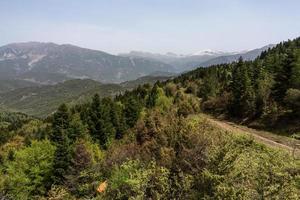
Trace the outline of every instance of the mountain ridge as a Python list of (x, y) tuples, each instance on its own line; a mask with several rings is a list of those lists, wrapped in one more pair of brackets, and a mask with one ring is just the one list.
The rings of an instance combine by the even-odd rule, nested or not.
[(241, 57), (245, 60), (249, 60), (247, 61), (253, 60), (259, 56), (262, 52), (267, 50), (276, 46), (275, 44), (270, 44), (259, 48), (254, 49), (243, 53), (239, 53), (231, 55), (224, 56), (218, 57), (215, 58), (202, 63), (199, 65), (206, 67), (213, 65), (224, 64), (230, 63), (236, 61)]
[(143, 58), (130, 58), (113, 55), (102, 51), (88, 49), (68, 44), (64, 44), (60, 45), (53, 43), (27, 42), (29, 43), (13, 43), (0, 47), (0, 79), (16, 79), (29, 80), (36, 82), (47, 84), (52, 84), (70, 79), (79, 78), (88, 78), (99, 81), (109, 83), (118, 83), (129, 80), (133, 80), (142, 76), (144, 76), (156, 71), (172, 71), (172, 66), (164, 63)]
[(133, 58), (138, 57), (156, 60), (168, 64), (172, 65), (176, 69), (175, 73), (179, 73), (187, 71), (192, 70), (200, 66), (204, 66), (206, 67), (211, 65), (215, 65), (219, 64), (228, 63), (238, 60), (239, 57), (243, 57), (246, 60), (253, 60), (259, 56), (261, 52), (266, 50), (275, 46), (274, 44), (270, 44), (259, 48), (235, 52), (229, 52), (216, 50), (212, 50), (208, 49), (199, 51), (194, 53), (185, 55), (172, 53), (161, 54), (148, 52), (138, 51), (132, 51), (128, 53), (118, 54), (120, 55), (129, 57)]

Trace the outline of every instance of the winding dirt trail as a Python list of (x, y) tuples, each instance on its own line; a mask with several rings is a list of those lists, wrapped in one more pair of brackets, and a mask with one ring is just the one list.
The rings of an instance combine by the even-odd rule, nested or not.
[(265, 131), (258, 130), (246, 127), (246, 126), (239, 125), (232, 122), (218, 120), (210, 116), (205, 115), (208, 120), (212, 123), (227, 131), (248, 135), (252, 137), (257, 141), (265, 144), (272, 147), (279, 148), (285, 150), (289, 152), (298, 158), (299, 158), (300, 154), (300, 141), (295, 139), (283, 136), (277, 135), (273, 133)]

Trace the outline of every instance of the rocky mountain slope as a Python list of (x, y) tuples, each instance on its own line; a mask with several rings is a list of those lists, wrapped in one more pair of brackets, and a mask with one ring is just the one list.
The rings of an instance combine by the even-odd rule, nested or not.
[(31, 42), (27, 43), (16, 43), (0, 47), (0, 79), (20, 79), (45, 84), (52, 84), (70, 79), (81, 79), (86, 78), (108, 83), (117, 83), (138, 78), (152, 73), (156, 71), (163, 71), (168, 72), (174, 70), (171, 66), (167, 64), (149, 59), (143, 58), (132, 58), (112, 55), (101, 51), (86, 49), (71, 45), (59, 45), (52, 43), (46, 43)]

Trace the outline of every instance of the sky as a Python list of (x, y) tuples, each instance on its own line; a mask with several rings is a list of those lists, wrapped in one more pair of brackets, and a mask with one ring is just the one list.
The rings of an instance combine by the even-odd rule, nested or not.
[(115, 54), (134, 50), (161, 53), (172, 52), (180, 54), (188, 54), (207, 49), (226, 51), (237, 51), (253, 49), (269, 44), (295, 38), (300, 36), (300, 0), (295, 0), (0, 0), (0, 46), (10, 43), (31, 41), (50, 42), (61, 44), (71, 44), (83, 47), (100, 50)]

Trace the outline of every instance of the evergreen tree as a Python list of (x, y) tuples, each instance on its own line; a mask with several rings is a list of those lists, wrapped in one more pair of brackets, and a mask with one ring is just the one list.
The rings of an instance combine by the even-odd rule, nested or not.
[(69, 141), (66, 135), (63, 135), (60, 142), (56, 144), (56, 150), (54, 155), (53, 168), (52, 179), (54, 184), (63, 184), (65, 179), (65, 177), (68, 173), (68, 169), (71, 159), (71, 150)]
[(75, 113), (77, 114), (73, 114), (71, 118), (69, 127), (68, 132), (68, 138), (69, 138), (71, 143), (73, 143), (79, 138), (84, 138), (86, 136), (87, 132), (87, 128), (85, 124), (81, 121), (79, 113)]
[(115, 137), (116, 139), (120, 139), (122, 138), (124, 133), (126, 129), (126, 122), (122, 105), (119, 103), (113, 102), (111, 112), (111, 120), (116, 131)]
[(260, 117), (262, 115), (267, 112), (268, 107), (268, 103), (270, 100), (271, 89), (273, 84), (273, 78), (261, 64), (256, 65), (256, 69), (254, 79), (254, 88), (256, 95), (256, 103), (255, 101), (256, 107), (255, 106), (256, 112), (256, 117)]
[(156, 102), (157, 99), (159, 94), (158, 93), (158, 87), (156, 83), (152, 88), (148, 97), (146, 104), (148, 108), (151, 108), (155, 106)]
[(230, 110), (232, 115), (237, 116), (241, 111), (242, 104), (241, 103), (241, 99), (243, 91), (243, 84), (241, 70), (243, 63), (243, 61), (241, 57), (238, 62), (238, 63), (233, 66), (232, 77), (231, 87), (232, 97), (233, 98), (230, 106)]
[(217, 88), (218, 90), (217, 84), (218, 84), (217, 80), (216, 73), (211, 73), (209, 74), (203, 78), (203, 83), (200, 89), (200, 90), (199, 94), (201, 98), (202, 96), (204, 101), (208, 99), (210, 97), (215, 97), (217, 94)]
[(110, 113), (111, 100), (105, 99), (101, 102), (100, 98), (98, 94), (95, 94), (93, 98), (93, 99), (90, 110), (89, 120), (88, 125), (89, 123), (89, 129), (93, 138), (95, 138), (99, 142), (101, 146), (105, 148), (107, 143), (109, 139), (113, 137), (115, 132), (113, 125), (112, 125)]
[(235, 63), (232, 74), (232, 78), (231, 89), (233, 98), (230, 106), (230, 110), (232, 115), (237, 117), (241, 117), (253, 114), (254, 113), (255, 103), (254, 105), (255, 100), (253, 88), (252, 88), (250, 76), (247, 67), (250, 67), (244, 63), (241, 57), (236, 65)]
[(288, 54), (283, 60), (280, 65), (280, 68), (276, 70), (275, 79), (275, 83), (273, 89), (272, 94), (274, 98), (277, 102), (282, 103), (288, 89), (290, 88), (291, 84), (291, 80), (293, 64), (296, 63), (296, 57), (290, 52), (288, 52)]
[(148, 92), (145, 86), (143, 86), (139, 85), (136, 90), (140, 101), (143, 101), (146, 97)]
[(103, 140), (103, 142), (99, 142), (103, 145), (107, 145), (105, 144), (111, 140), (111, 139), (115, 137), (115, 133), (116, 133), (115, 129), (113, 125), (112, 117), (113, 103), (111, 99), (112, 98), (104, 98), (103, 100), (102, 98), (100, 109), (100, 115), (103, 123), (101, 129), (102, 127), (102, 135), (100, 141)]
[(56, 148), (54, 156), (53, 167), (52, 179), (54, 184), (62, 184), (64, 181), (64, 177), (67, 173), (68, 167), (70, 163), (71, 158), (70, 149), (70, 145), (68, 137), (68, 132), (70, 120), (69, 112), (67, 106), (64, 104), (62, 104), (54, 115), (53, 119), (52, 128), (53, 130), (50, 139), (54, 144)]
[(137, 101), (132, 97), (128, 99), (125, 105), (125, 113), (126, 123), (129, 128), (133, 127), (139, 118), (141, 109), (141, 107)]
[(89, 118), (88, 122), (90, 133), (92, 137), (98, 140), (100, 135), (102, 134), (100, 129), (101, 125), (99, 124), (101, 124), (100, 103), (100, 98), (98, 94), (95, 94), (93, 97), (92, 102), (90, 108), (89, 114)]
[(54, 113), (53, 117), (52, 126), (52, 131), (50, 135), (50, 140), (55, 143), (59, 143), (62, 140), (63, 136), (64, 135), (65, 135), (68, 128), (69, 128), (70, 118), (68, 107), (67, 108), (66, 104), (63, 104), (59, 106), (58, 110)]
[(290, 80), (291, 83), (291, 87), (295, 89), (300, 89), (300, 50), (297, 50), (294, 55), (295, 55), (295, 58), (293, 63), (292, 64), (291, 82)]

